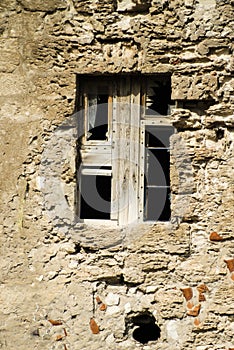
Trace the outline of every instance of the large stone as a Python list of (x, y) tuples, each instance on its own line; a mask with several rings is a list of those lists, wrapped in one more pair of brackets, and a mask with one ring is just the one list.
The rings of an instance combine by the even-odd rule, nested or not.
[(40, 0), (36, 0), (32, 2), (29, 0), (19, 0), (19, 2), (22, 6), (25, 9), (31, 11), (44, 11), (46, 12), (53, 11), (66, 8), (67, 6), (66, 1), (62, 0), (49, 0), (45, 2), (46, 1)]
[(179, 319), (177, 318), (182, 318), (184, 314), (183, 299), (181, 293), (178, 289), (174, 288), (174, 289), (167, 290), (161, 289), (160, 290), (156, 292), (155, 296), (156, 306), (159, 313), (162, 318), (170, 319), (174, 318)]
[(140, 12), (149, 9), (151, 2), (150, 0), (117, 0), (117, 10), (121, 12), (124, 11), (138, 11)]

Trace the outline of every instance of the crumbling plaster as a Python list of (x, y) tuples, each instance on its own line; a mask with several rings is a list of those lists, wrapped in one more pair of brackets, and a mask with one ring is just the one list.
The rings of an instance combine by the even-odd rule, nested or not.
[[(233, 242), (233, 166), (233, 113), (234, 67), (233, 44), (233, 0), (150, 0), (112, 0), (58, 0), (1, 0), (0, 15), (1, 55), (0, 59), (1, 167), (0, 199), (1, 217), (1, 273), (0, 348), (10, 350), (30, 348), (35, 349), (168, 349), (225, 350), (234, 348), (234, 301)], [(178, 132), (172, 138), (171, 174), (173, 219), (170, 224), (136, 225), (123, 229), (87, 226), (81, 224), (71, 225), (76, 180), (75, 157), (75, 134), (67, 134), (57, 143), (61, 128), (75, 111), (76, 87), (76, 74), (133, 73), (170, 73), (172, 77), (172, 98), (181, 101), (203, 100), (207, 108), (195, 112), (179, 107), (170, 117)], [(161, 330), (161, 338), (143, 345), (132, 338), (133, 318), (145, 312), (152, 314)], [(49, 173), (55, 169), (61, 169), (60, 183), (69, 200), (65, 209), (47, 205), (47, 198), (63, 202), (55, 187), (45, 193), (43, 173), (46, 168)], [(60, 152), (72, 137), (65, 162), (59, 161)], [(94, 335), (89, 323), (91, 318), (99, 326), (99, 333)], [(192, 288), (192, 298), (186, 299), (183, 293), (184, 288)], [(49, 159), (50, 149), (58, 147), (56, 159)], [(59, 326), (52, 325), (51, 320), (59, 320)], [(102, 310), (97, 298), (105, 305)]]

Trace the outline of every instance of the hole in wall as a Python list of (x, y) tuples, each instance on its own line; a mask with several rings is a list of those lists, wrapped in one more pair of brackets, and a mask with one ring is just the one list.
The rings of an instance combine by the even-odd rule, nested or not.
[(75, 255), (79, 253), (80, 253), (81, 249), (81, 247), (79, 243), (75, 243), (74, 250), (74, 252), (69, 254), (71, 255)]
[(146, 344), (150, 341), (155, 341), (159, 339), (161, 331), (157, 324), (156, 325), (156, 320), (154, 316), (151, 313), (147, 312), (148, 313), (143, 313), (138, 315), (131, 318), (130, 322), (132, 327), (134, 327), (132, 334), (133, 339), (142, 344)]
[(199, 115), (204, 115), (208, 109), (212, 106), (216, 104), (216, 102), (214, 99), (210, 98), (211, 99), (203, 100), (193, 100), (179, 101), (178, 104), (178, 108), (182, 108), (187, 109)]
[(218, 128), (220, 129), (218, 129), (215, 131), (216, 135), (216, 139), (219, 140), (223, 138), (224, 136), (224, 129)]
[(125, 284), (125, 283), (124, 279), (123, 274), (122, 274), (115, 276), (111, 276), (103, 278), (97, 279), (100, 281), (98, 282), (103, 282), (107, 284), (107, 285), (114, 286), (121, 286)]

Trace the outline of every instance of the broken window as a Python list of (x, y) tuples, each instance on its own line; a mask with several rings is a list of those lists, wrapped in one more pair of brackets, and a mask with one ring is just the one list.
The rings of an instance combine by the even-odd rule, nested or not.
[(85, 141), (107, 141), (109, 138), (109, 133), (111, 121), (111, 108), (112, 100), (111, 85), (108, 80), (100, 78), (99, 77), (94, 84), (88, 80), (82, 82), (80, 88), (81, 96), (80, 94), (81, 102), (79, 108), (82, 108), (83, 112), (84, 121), (83, 130), (85, 138)]
[(161, 77), (154, 76), (156, 77), (151, 77), (146, 80), (146, 91), (145, 96), (146, 94), (145, 113), (147, 115), (154, 115), (152, 116), (161, 115), (166, 115), (170, 114), (170, 104), (171, 86), (170, 79), (165, 79), (165, 77), (159, 78)]
[(111, 205), (111, 169), (110, 167), (98, 169), (96, 168), (89, 167), (81, 169), (80, 186), (81, 191), (80, 206), (80, 219), (99, 219), (108, 220), (110, 219)]
[(79, 216), (81, 220), (108, 220), (113, 222), (117, 225), (123, 225), (137, 221), (168, 221), (170, 217), (170, 153), (169, 140), (174, 130), (169, 124), (168, 117), (172, 105), (170, 87), (170, 76), (140, 76), (136, 75), (108, 76), (89, 76), (81, 76), (78, 81), (79, 91), (80, 115), (77, 128), (82, 131), (79, 146), (80, 158), (78, 183), (79, 189)]
[(168, 221), (170, 218), (170, 163), (169, 142), (170, 136), (175, 132), (172, 126), (164, 126), (146, 125), (145, 130), (145, 172), (144, 195), (144, 219), (151, 221)]
[(108, 134), (108, 96), (105, 92), (101, 93), (102, 92), (98, 90), (96, 94), (89, 94), (86, 96), (88, 105), (87, 112), (87, 140), (106, 140), (108, 137), (107, 132)]

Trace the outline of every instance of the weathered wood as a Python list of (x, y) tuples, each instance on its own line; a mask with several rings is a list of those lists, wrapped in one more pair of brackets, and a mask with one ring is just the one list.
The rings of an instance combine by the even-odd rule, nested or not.
[[(111, 214), (110, 219), (117, 221), (120, 226), (137, 221), (144, 221), (144, 178), (147, 173), (147, 155), (145, 151), (145, 129), (146, 125), (158, 126), (171, 125), (168, 116), (156, 115), (146, 115), (145, 107), (147, 83), (140, 77), (133, 77), (129, 76), (119, 76), (115, 81), (108, 81), (108, 92), (106, 87), (107, 81), (105, 80), (98, 82), (98, 91), (96, 84), (92, 85), (92, 81), (86, 84), (83, 93), (85, 128), (85, 134), (80, 152), (83, 166), (89, 166), (96, 167), (97, 173), (101, 166), (109, 166), (112, 170), (107, 169), (106, 176), (112, 175), (111, 188)], [(104, 89), (108, 94), (108, 140), (87, 140), (88, 126), (88, 110), (89, 106), (88, 95), (90, 91), (97, 93), (99, 91), (99, 87)], [(93, 169), (88, 171), (93, 173)]]
[(130, 143), (130, 117), (131, 113), (130, 96), (130, 76), (122, 78), (120, 85), (120, 94), (119, 101), (120, 99), (118, 118), (119, 132), (119, 136), (118, 140), (119, 144), (119, 157), (118, 161), (119, 175), (118, 182), (119, 204), (119, 223), (121, 226), (127, 224), (128, 220), (129, 198), (129, 171)]
[(117, 89), (117, 83), (116, 80), (113, 84), (113, 91), (112, 112), (112, 133), (111, 152), (112, 174), (112, 188), (111, 199), (112, 197), (111, 206), (111, 219), (114, 220), (118, 220), (118, 211), (119, 207), (118, 202), (119, 198), (118, 191), (118, 160), (117, 162), (118, 156), (118, 142), (116, 142), (117, 137), (118, 139), (118, 135), (117, 108), (118, 104)]
[(81, 170), (81, 174), (83, 175), (87, 175), (104, 176), (111, 176), (112, 174), (112, 170), (106, 169), (96, 169), (88, 168), (84, 168)]
[(109, 90), (108, 103), (108, 135), (107, 139), (110, 143), (112, 139), (112, 126), (113, 110), (113, 90), (110, 86)]
[(138, 220), (139, 202), (139, 188), (138, 184), (139, 172), (139, 149), (140, 127), (140, 111), (141, 113), (140, 106), (141, 101), (140, 88), (140, 84), (139, 79), (132, 79), (131, 98), (131, 104), (130, 127), (130, 138), (129, 161), (129, 187), (128, 192), (129, 190), (128, 220), (128, 224)]
[(91, 148), (87, 150), (87, 149), (82, 150), (81, 153), (82, 163), (85, 165), (96, 166), (100, 167), (101, 165), (104, 166), (111, 166), (112, 162), (111, 161), (111, 149), (110, 147), (106, 147), (106, 149), (100, 148), (101, 147), (97, 148), (89, 147)]
[(138, 217), (140, 221), (143, 221), (144, 217), (144, 183), (145, 163), (144, 161), (145, 157), (145, 124), (143, 120), (141, 120), (140, 136), (140, 140), (139, 161), (139, 205), (139, 213)]
[(88, 127), (88, 95), (86, 94), (84, 94), (84, 121), (85, 119), (84, 128), (84, 135), (83, 142), (86, 141), (87, 137)]

